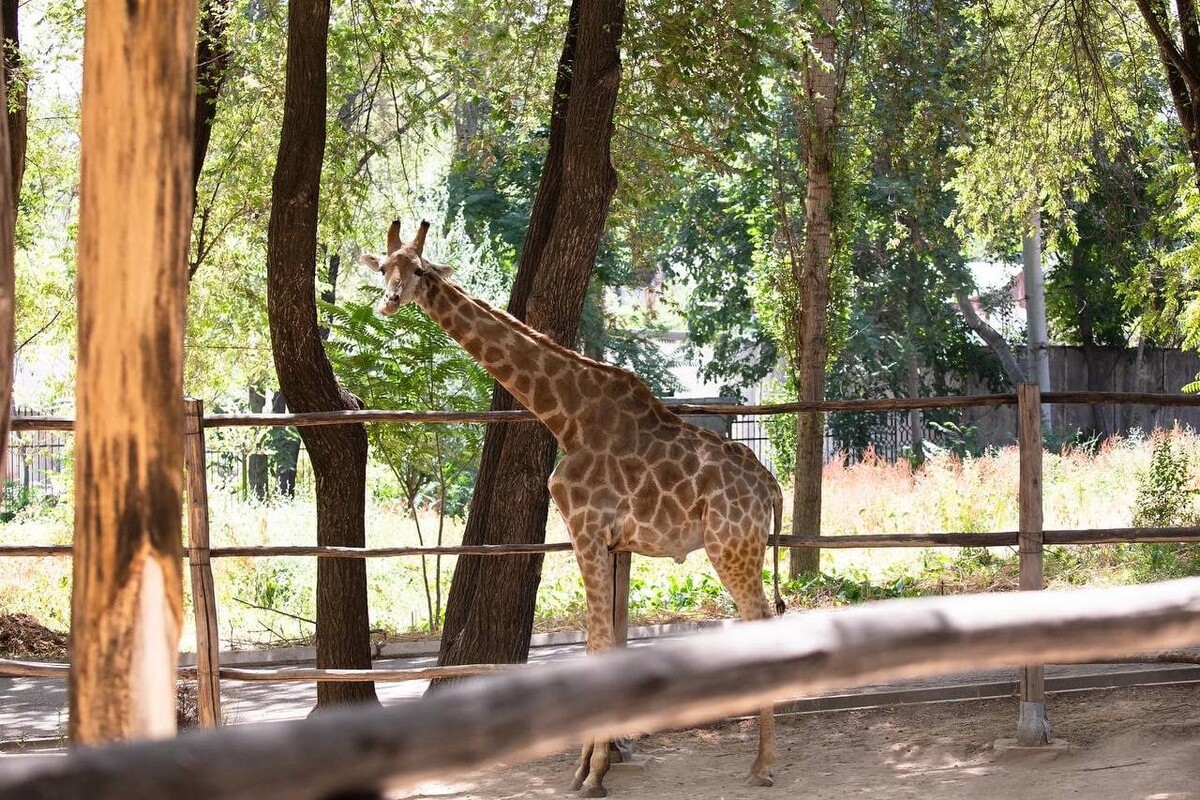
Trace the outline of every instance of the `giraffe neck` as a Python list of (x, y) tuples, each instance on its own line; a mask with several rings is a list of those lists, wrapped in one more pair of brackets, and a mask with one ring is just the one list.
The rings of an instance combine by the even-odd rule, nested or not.
[(605, 379), (603, 366), (559, 345), (508, 314), (470, 295), (459, 286), (431, 273), (423, 276), (415, 296), (416, 303), (509, 392), (548, 427), (565, 448), (578, 436), (579, 430), (574, 418), (583, 401), (579, 377), (586, 372), (593, 381)]

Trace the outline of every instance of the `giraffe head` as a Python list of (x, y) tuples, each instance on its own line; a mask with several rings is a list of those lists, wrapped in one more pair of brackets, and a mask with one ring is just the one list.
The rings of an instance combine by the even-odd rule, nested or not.
[(391, 316), (403, 305), (413, 300), (420, 281), (431, 273), (443, 276), (450, 274), (450, 267), (430, 262), (423, 257), (423, 248), (430, 223), (423, 220), (413, 240), (405, 244), (400, 237), (400, 221), (396, 220), (391, 223), (387, 236), (387, 253), (381, 257), (368, 254), (361, 255), (361, 263), (384, 277), (384, 293), (377, 310), (384, 316)]

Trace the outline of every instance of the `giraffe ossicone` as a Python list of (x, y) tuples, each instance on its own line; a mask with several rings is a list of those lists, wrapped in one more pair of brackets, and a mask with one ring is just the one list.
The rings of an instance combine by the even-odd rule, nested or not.
[[(389, 227), (386, 256), (363, 255), (362, 262), (383, 276), (384, 292), (378, 310), (383, 315), (394, 314), (404, 303), (415, 302), (553, 433), (564, 453), (549, 480), (550, 493), (567, 526), (586, 590), (588, 653), (614, 647), (611, 553), (617, 550), (681, 560), (690, 552), (703, 548), (746, 621), (772, 617), (761, 576), (767, 542), (775, 540), (775, 606), (782, 614), (778, 570), (778, 542), (783, 500), (777, 481), (748, 448), (681, 419), (656, 398), (639, 378), (627, 371), (586, 358), (471, 295), (447, 278), (451, 269), (423, 258), (429, 223), (423, 221), (411, 242), (401, 241), (399, 220)], [(610, 764), (606, 739), (584, 744), (572, 787), (586, 797), (604, 796), (603, 778)], [(773, 784), (774, 740), (773, 708), (761, 710), (759, 746), (747, 783), (766, 786)]]

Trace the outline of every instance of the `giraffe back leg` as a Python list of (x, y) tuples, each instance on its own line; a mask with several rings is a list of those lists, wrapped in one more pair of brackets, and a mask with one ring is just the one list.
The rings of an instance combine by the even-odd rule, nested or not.
[[(764, 549), (758, 536), (749, 541), (746, 537), (710, 535), (706, 539), (706, 552), (721, 581), (733, 598), (743, 621), (770, 619), (774, 614), (762, 585), (762, 569)], [(774, 763), (775, 743), (774, 706), (769, 704), (760, 710), (759, 742), (758, 751), (746, 783), (755, 786), (772, 786), (774, 782), (772, 768)]]

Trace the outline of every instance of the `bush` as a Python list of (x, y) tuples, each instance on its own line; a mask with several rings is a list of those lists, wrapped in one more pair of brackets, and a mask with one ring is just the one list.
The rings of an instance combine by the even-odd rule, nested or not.
[(1195, 524), (1196, 518), (1194, 504), (1195, 498), (1200, 492), (1197, 488), (1186, 453), (1176, 445), (1174, 437), (1164, 433), (1155, 436), (1150, 466), (1145, 470), (1139, 470), (1137, 477), (1138, 489), (1133, 518), (1134, 525), (1138, 527), (1164, 527)]

